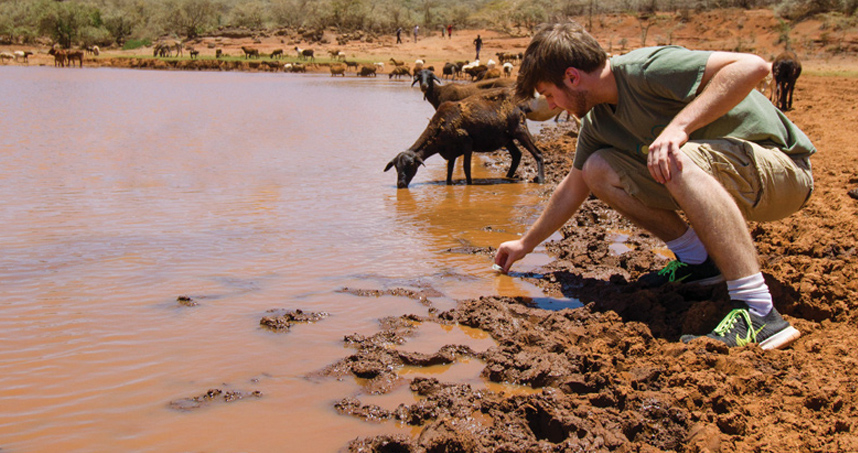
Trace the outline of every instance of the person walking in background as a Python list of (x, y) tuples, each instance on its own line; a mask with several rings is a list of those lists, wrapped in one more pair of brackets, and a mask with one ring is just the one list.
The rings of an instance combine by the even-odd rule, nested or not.
[(396, 36), (397, 40), (396, 42), (397, 44), (401, 44), (402, 42), (401, 37), (402, 29), (400, 26), (396, 31)]
[(475, 46), (476, 52), (475, 60), (479, 60), (480, 53), (482, 46), (483, 42), (479, 33), (473, 43), (474, 43)]
[[(645, 47), (609, 59), (597, 41), (578, 24), (572, 21), (541, 26), (526, 50), (516, 82), (516, 97), (530, 100), (536, 92), (545, 97), (551, 108), (561, 107), (582, 120), (572, 169), (552, 194), (543, 213), (522, 238), (500, 244), (494, 260), (504, 273), (569, 220), (591, 193), (637, 225), (665, 242), (676, 258), (663, 269), (643, 276), (637, 282), (642, 289), (674, 284), (714, 284), (725, 281), (732, 309), (707, 337), (732, 347), (758, 343), (762, 349), (780, 349), (790, 344), (801, 335), (775, 310), (746, 221), (771, 221), (787, 217), (803, 207), (814, 189), (809, 157), (817, 151), (807, 136), (754, 87), (771, 71), (771, 64), (754, 54), (714, 51), (695, 51), (676, 46)], [(698, 337), (684, 334), (680, 340), (687, 343)]]
[(413, 30), (414, 40), (415, 44), (418, 41), (419, 27), (420, 26), (416, 25), (415, 26)]
[(441, 25), (441, 36), (442, 38), (445, 37), (445, 26), (443, 25)]
[(452, 31), (453, 27), (452, 24), (448, 24), (450, 25), (447, 25), (447, 34), (448, 38), (452, 39)]

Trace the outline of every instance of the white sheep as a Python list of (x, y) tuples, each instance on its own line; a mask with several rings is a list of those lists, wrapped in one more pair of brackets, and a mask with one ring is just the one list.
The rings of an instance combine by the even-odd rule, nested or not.
[(13, 53), (14, 59), (17, 63), (20, 57), (24, 62), (29, 63), (28, 58), (28, 56), (33, 54), (32, 52), (28, 51), (14, 51)]
[(487, 68), (490, 69), (495, 68), (497, 63), (492, 59), (489, 59), (487, 63)]
[(374, 62), (373, 64), (377, 69), (380, 72), (384, 70), (384, 63), (382, 62)]
[(504, 75), (506, 77), (511, 77), (511, 76), (513, 69), (513, 64), (509, 62), (505, 62), (502, 66)]

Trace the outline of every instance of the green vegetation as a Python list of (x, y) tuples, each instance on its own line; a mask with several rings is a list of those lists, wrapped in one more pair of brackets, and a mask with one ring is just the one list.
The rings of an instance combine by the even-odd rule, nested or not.
[(125, 42), (121, 49), (126, 50), (132, 50), (137, 49), (143, 47), (148, 47), (152, 45), (151, 40), (147, 38), (142, 39), (131, 39)]
[(835, 14), (852, 19), (858, 8), (858, 0), (490, 0), (125, 0), (0, 0), (0, 43), (32, 43), (46, 38), (63, 46), (116, 45), (125, 48), (136, 48), (164, 37), (179, 39), (192, 38), (222, 29), (242, 29), (251, 33), (291, 29), (308, 36), (318, 35), (319, 30), (331, 28), (343, 33), (359, 31), (386, 35), (400, 26), (408, 30), (415, 24), (426, 30), (436, 30), (447, 23), (457, 29), (481, 27), (507, 31), (529, 32), (540, 23), (572, 16), (586, 17), (585, 24), (592, 26), (593, 15), (618, 12), (636, 14), (644, 20), (662, 13), (686, 12), (728, 7), (747, 8), (772, 8), (785, 20), (792, 21), (819, 14)]

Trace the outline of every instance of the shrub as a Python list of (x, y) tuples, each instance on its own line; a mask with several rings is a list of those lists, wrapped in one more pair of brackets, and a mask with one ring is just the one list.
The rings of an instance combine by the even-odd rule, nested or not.
[(123, 50), (132, 50), (137, 49), (141, 47), (148, 47), (152, 45), (151, 41), (147, 38), (142, 39), (130, 39), (123, 44)]

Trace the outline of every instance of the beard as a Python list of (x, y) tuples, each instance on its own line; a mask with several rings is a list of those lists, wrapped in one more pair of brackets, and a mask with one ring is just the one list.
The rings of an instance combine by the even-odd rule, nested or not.
[(570, 106), (565, 110), (580, 120), (590, 109), (587, 102), (587, 92), (583, 92), (579, 90), (574, 90), (564, 85), (562, 88)]

